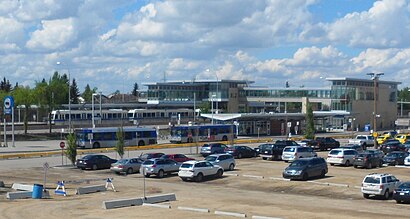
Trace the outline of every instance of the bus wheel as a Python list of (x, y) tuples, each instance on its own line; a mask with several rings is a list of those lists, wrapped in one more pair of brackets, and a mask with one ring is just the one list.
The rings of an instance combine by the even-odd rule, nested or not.
[(144, 146), (145, 145), (144, 140), (143, 142), (142, 140), (138, 142), (138, 146)]
[(100, 144), (97, 142), (96, 141), (93, 145), (93, 148), (100, 148)]
[(227, 136), (223, 136), (222, 141), (227, 141), (227, 139), (228, 141)]
[(193, 141), (193, 139), (192, 138), (188, 138), (188, 143), (192, 143)]

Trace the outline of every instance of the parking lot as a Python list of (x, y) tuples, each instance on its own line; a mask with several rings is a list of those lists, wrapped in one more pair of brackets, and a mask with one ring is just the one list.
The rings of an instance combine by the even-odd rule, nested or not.
[[(156, 194), (175, 193), (178, 201), (168, 202), (171, 208), (167, 209), (143, 206), (138, 206), (106, 210), (102, 208), (103, 201), (119, 199), (143, 197), (144, 191), (144, 179), (141, 174), (123, 175), (116, 175), (108, 170), (86, 171), (73, 168), (50, 168), (47, 175), (47, 185), (51, 195), (51, 199), (27, 199), (10, 201), (6, 199), (7, 188), (0, 191), (0, 208), (2, 218), (23, 218), (29, 215), (35, 218), (53, 217), (66, 218), (123, 218), (127, 217), (176, 218), (232, 218), (233, 216), (215, 215), (215, 211), (235, 212), (249, 217), (260, 216), (284, 218), (406, 218), (410, 213), (410, 205), (396, 204), (394, 200), (385, 200), (374, 198), (367, 200), (363, 198), (360, 189), (361, 182), (366, 174), (376, 172), (393, 174), (402, 181), (410, 181), (410, 169), (392, 166), (372, 169), (356, 169), (352, 167), (336, 166), (329, 166), (329, 173), (323, 179), (312, 179), (306, 182), (302, 181), (286, 181), (282, 179), (282, 171), (288, 164), (282, 161), (266, 161), (258, 157), (237, 160), (236, 171), (226, 171), (222, 179), (209, 179), (201, 183), (193, 182), (184, 182), (175, 174), (161, 179), (157, 178), (145, 178), (145, 191), (147, 196)], [(31, 184), (43, 182), (43, 172), (41, 167), (34, 167), (15, 170), (2, 170), (1, 177), (8, 188), (14, 182)], [(117, 192), (110, 190), (104, 192), (82, 195), (75, 195), (75, 189), (81, 186), (105, 184), (105, 180), (95, 181), (93, 180), (112, 177)], [(59, 180), (83, 181), (82, 183), (69, 183), (65, 184), (68, 193), (68, 197), (54, 195), (54, 190)], [(209, 213), (179, 210), (178, 207), (202, 208), (209, 209)], [(326, 157), (327, 152), (318, 152), (319, 156)], [(91, 179), (88, 185), (83, 179)], [(198, 160), (203, 157), (193, 156)]]

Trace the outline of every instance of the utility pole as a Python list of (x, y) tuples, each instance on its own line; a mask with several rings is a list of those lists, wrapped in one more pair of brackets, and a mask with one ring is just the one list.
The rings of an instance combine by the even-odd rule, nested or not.
[(377, 94), (378, 88), (378, 80), (380, 76), (384, 75), (384, 73), (367, 73), (367, 75), (371, 76), (372, 80), (373, 80), (374, 90), (373, 89), (374, 94), (373, 109), (374, 107), (373, 116), (373, 134), (375, 143), (374, 143), (376, 150), (378, 147), (377, 142), (376, 137), (377, 139), (377, 106), (378, 92)]

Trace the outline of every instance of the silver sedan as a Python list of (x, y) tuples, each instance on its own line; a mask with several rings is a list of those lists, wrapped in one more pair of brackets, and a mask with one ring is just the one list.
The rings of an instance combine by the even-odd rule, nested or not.
[(112, 164), (110, 170), (116, 173), (123, 173), (130, 174), (134, 173), (139, 172), (141, 166), (143, 161), (141, 159), (137, 158), (132, 158), (128, 159), (121, 159), (116, 162), (117, 163)]

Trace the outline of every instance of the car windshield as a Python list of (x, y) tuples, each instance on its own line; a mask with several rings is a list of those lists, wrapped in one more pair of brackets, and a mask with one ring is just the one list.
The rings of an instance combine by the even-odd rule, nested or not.
[(211, 162), (216, 160), (218, 158), (214, 156), (209, 156), (205, 158), (206, 161), (210, 161)]
[(366, 157), (366, 154), (358, 154), (357, 157)]
[(96, 155), (87, 155), (82, 158), (82, 159), (87, 160), (92, 158)]
[(399, 188), (404, 189), (404, 188), (409, 189), (410, 189), (410, 182), (404, 182), (406, 183), (402, 183), (399, 187)]
[(286, 147), (284, 150), (284, 152), (295, 152), (296, 148), (294, 147)]
[(305, 166), (310, 162), (306, 160), (297, 160), (293, 162), (290, 164), (290, 167), (298, 167)]
[(385, 156), (387, 157), (397, 157), (400, 155), (397, 153), (390, 153)]
[(268, 144), (264, 144), (266, 145), (262, 145), (261, 150), (271, 150), (273, 146), (274, 145)]
[(378, 184), (380, 182), (380, 178), (378, 177), (369, 176), (365, 178), (364, 182), (367, 183), (371, 183)]
[(153, 160), (148, 160), (144, 161), (143, 165), (151, 165), (155, 163)]
[(329, 152), (329, 154), (334, 155), (342, 154), (342, 151), (340, 150), (333, 150)]
[(116, 162), (119, 164), (126, 164), (128, 161), (128, 159), (121, 159)]
[(193, 165), (194, 164), (188, 163), (183, 163), (181, 166), (181, 168), (191, 168)]

